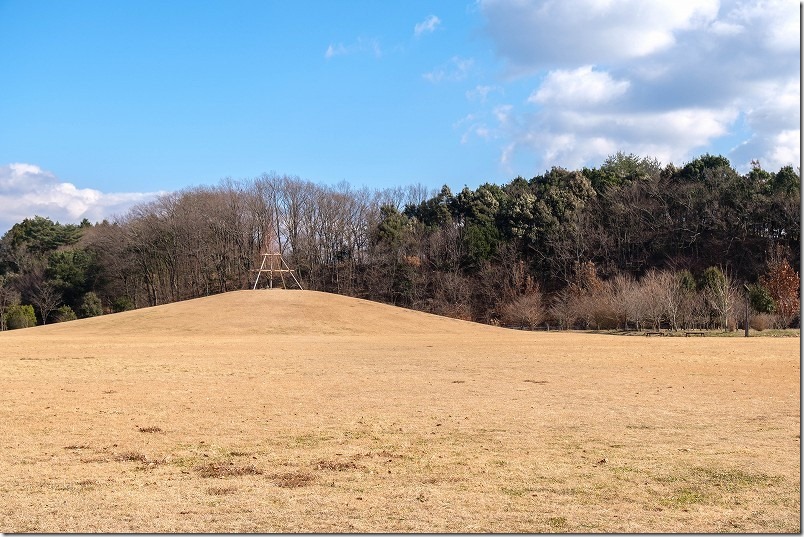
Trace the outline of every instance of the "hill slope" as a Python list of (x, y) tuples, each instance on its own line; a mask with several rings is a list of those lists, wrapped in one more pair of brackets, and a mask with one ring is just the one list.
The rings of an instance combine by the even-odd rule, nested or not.
[[(267, 334), (304, 335), (371, 335), (378, 336), (469, 333), (486, 330), (499, 331), (493, 327), (434, 315), (350, 297), (314, 291), (272, 290), (248, 291), (232, 292), (110, 315), (35, 328), (41, 334), (68, 334), (76, 336), (101, 334), (149, 337), (200, 334), (223, 337)], [(30, 333), (28, 329), (17, 333)]]

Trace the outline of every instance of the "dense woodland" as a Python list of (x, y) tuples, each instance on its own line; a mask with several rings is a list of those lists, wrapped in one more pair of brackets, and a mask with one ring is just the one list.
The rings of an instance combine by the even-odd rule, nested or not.
[(344, 183), (332, 187), (275, 174), (183, 190), (136, 207), (113, 221), (61, 225), (41, 216), (15, 224), (0, 240), (0, 330), (111, 313), (251, 287), (264, 250), (279, 250), (307, 288), (355, 296), (454, 317), (507, 326), (610, 329), (701, 328), (733, 329), (742, 323), (748, 302), (754, 328), (799, 326), (800, 176), (790, 165), (772, 173), (755, 164), (750, 172), (741, 176), (723, 156), (704, 155), (679, 168), (648, 158), (616, 153), (597, 168), (571, 171), (556, 167), (529, 179), (518, 177), (503, 185), (488, 184), (454, 193), (447, 187), (431, 192), (421, 186), (383, 190), (355, 189)]

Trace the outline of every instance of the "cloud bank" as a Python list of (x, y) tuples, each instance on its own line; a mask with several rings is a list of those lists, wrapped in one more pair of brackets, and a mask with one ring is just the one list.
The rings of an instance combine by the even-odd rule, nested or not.
[(38, 215), (63, 223), (78, 223), (85, 218), (94, 222), (125, 213), (133, 205), (153, 199), (163, 193), (105, 193), (91, 188), (77, 188), (74, 184), (61, 181), (53, 173), (43, 170), (39, 166), (22, 163), (14, 163), (0, 166), (0, 234), (3, 234), (15, 224), (26, 218), (31, 218)]
[[(746, 3), (738, 0), (682, 2), (675, 0), (576, 0), (479, 0), (478, 6), (486, 24), (483, 30), (503, 66), (501, 77), (509, 83), (531, 82), (531, 92), (524, 100), (488, 103), (487, 121), (474, 130), (501, 143), (500, 162), (512, 171), (518, 158), (571, 168), (599, 164), (608, 154), (621, 150), (680, 164), (715, 146), (729, 146), (723, 152), (739, 170), (747, 170), (752, 159), (758, 158), (765, 169), (774, 170), (800, 161), (799, 4), (785, 0)], [(504, 116), (495, 112), (507, 106)]]

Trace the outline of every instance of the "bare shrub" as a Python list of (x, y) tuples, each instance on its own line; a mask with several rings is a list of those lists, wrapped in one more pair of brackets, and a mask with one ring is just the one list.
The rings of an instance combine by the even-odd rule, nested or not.
[(471, 309), (469, 305), (461, 303), (450, 303), (439, 299), (435, 299), (429, 302), (429, 306), (423, 310), (437, 315), (464, 320), (472, 320)]
[(612, 301), (612, 297), (607, 291), (607, 285), (600, 292), (593, 295), (586, 296), (585, 305), (587, 313), (587, 317), (591, 326), (593, 326), (597, 329), (612, 329), (617, 328), (619, 324), (618, 313)]
[(759, 314), (754, 314), (750, 319), (750, 327), (755, 330), (762, 331), (775, 327), (779, 324), (778, 316), (772, 314), (763, 313)]
[(546, 313), (541, 293), (536, 289), (529, 294), (518, 296), (512, 301), (504, 305), (500, 310), (500, 319), (503, 324), (515, 326), (523, 326), (531, 329), (540, 325), (545, 319)]
[(437, 274), (434, 278), (435, 290), (435, 295), (430, 305), (431, 312), (440, 315), (465, 320), (471, 320), (471, 287), (468, 279), (459, 274), (450, 272)]

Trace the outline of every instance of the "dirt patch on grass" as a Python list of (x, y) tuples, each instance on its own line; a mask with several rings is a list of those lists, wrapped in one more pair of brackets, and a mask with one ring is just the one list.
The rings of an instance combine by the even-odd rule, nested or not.
[(205, 490), (208, 495), (219, 496), (234, 494), (238, 491), (236, 487), (211, 487)]
[(321, 460), (316, 462), (314, 466), (316, 470), (326, 470), (339, 472), (349, 470), (354, 470), (360, 467), (353, 461), (341, 461), (325, 460)]
[(315, 478), (312, 474), (304, 472), (289, 472), (285, 473), (274, 474), (269, 477), (276, 486), (283, 488), (295, 488), (307, 486), (314, 482)]
[(115, 455), (114, 458), (115, 461), (129, 462), (135, 462), (148, 463), (149, 461), (146, 455), (135, 451), (125, 451)]
[(264, 472), (252, 465), (240, 466), (230, 462), (224, 462), (222, 463), (210, 463), (196, 467), (195, 470), (200, 477), (209, 478), (221, 478), (248, 475), (260, 475)]

